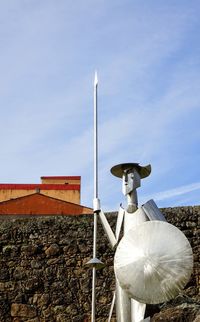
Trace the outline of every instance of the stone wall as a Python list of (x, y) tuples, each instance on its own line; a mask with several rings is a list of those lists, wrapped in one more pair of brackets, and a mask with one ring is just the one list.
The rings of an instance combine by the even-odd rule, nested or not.
[[(31, 217), (14, 219), (10, 218), (0, 220), (0, 322), (54, 322), (72, 321), (77, 322), (89, 321), (91, 308), (91, 271), (85, 265), (92, 255), (93, 215), (83, 215), (81, 216)], [(147, 311), (152, 316), (152, 321), (193, 321), (198, 319), (199, 269), (199, 221), (200, 207), (194, 207), (172, 208), (162, 209), (168, 221), (172, 223), (182, 230), (188, 238), (193, 248), (194, 254), (194, 270), (191, 279), (183, 293), (174, 300), (159, 306), (148, 306)], [(114, 289), (113, 260), (113, 255), (103, 231), (99, 223), (98, 230), (98, 257), (107, 265), (103, 269), (97, 272), (97, 321), (106, 322)], [(114, 228), (116, 220), (116, 213), (106, 215)]]

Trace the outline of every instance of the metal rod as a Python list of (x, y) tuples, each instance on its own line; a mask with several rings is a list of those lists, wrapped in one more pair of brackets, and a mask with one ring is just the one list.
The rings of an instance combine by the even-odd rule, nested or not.
[[(91, 321), (94, 322), (95, 322), (96, 308), (96, 267), (94, 266), (92, 270), (92, 308)], [(94, 227), (93, 244), (93, 258), (96, 258), (96, 246), (97, 228), (97, 215), (98, 214), (94, 213)]]
[[(94, 200), (98, 199), (98, 122), (97, 103), (97, 91), (98, 83), (97, 74), (95, 71), (94, 86)], [(95, 322), (96, 304), (96, 268), (94, 265), (93, 269), (92, 280), (92, 307), (91, 322)], [(96, 258), (96, 251), (97, 231), (97, 213), (98, 212), (94, 211), (94, 222), (93, 243), (93, 258)]]
[(114, 290), (113, 297), (110, 310), (108, 320), (108, 322), (112, 322), (111, 321), (112, 316), (115, 303), (116, 297), (116, 293)]
[(97, 268), (93, 267), (92, 272), (92, 308), (91, 321), (94, 322), (95, 322), (96, 304), (96, 269)]
[(114, 248), (117, 243), (117, 240), (111, 228), (105, 215), (102, 210), (99, 213), (99, 218), (100, 216), (101, 223), (105, 232), (105, 234), (106, 234), (112, 248)]
[(98, 90), (98, 83), (97, 72), (95, 72), (94, 85), (94, 198), (98, 198), (98, 107), (97, 103), (98, 99), (97, 88)]

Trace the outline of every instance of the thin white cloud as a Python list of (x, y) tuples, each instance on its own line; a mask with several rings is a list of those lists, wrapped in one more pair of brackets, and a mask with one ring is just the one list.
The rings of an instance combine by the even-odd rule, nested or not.
[[(200, 190), (200, 182), (195, 182), (197, 183), (188, 184), (190, 185), (185, 185), (168, 190), (159, 192), (151, 195), (145, 196), (145, 200), (153, 199), (157, 201), (160, 201), (172, 198), (192, 192), (196, 190)], [(144, 197), (143, 198), (144, 200)]]

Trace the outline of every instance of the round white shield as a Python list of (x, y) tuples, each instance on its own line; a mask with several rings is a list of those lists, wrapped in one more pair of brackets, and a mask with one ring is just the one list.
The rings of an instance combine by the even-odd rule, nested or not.
[(193, 266), (193, 258), (191, 246), (183, 233), (176, 227), (166, 222), (160, 221), (147, 221), (129, 230), (122, 239), (119, 244), (116, 251), (114, 261), (114, 268), (116, 277), (120, 285), (128, 294), (132, 298), (142, 303), (153, 304), (161, 303), (169, 300), (173, 298), (184, 288), (190, 277)]

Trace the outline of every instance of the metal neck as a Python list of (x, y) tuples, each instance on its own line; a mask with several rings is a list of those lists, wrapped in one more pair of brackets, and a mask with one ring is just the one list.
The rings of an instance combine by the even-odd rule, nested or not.
[(138, 206), (138, 202), (137, 193), (136, 189), (131, 192), (132, 193), (127, 194), (127, 212), (132, 213), (136, 210)]

